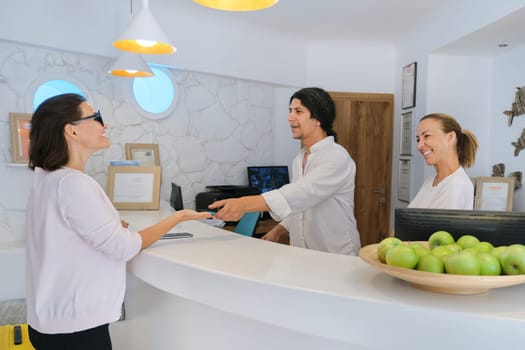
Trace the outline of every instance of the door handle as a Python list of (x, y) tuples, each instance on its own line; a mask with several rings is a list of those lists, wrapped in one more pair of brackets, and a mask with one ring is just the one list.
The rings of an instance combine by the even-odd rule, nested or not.
[(383, 188), (378, 188), (371, 191), (374, 193), (378, 193), (384, 195), (385, 193), (385, 189)]

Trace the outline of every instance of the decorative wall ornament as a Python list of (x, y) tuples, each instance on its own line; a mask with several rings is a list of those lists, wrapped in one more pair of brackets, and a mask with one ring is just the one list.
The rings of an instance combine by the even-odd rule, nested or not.
[(509, 177), (513, 177), (514, 179), (514, 191), (521, 188), (522, 184), (522, 173), (521, 171), (517, 171), (509, 174)]
[(507, 110), (502, 113), (508, 116), (508, 125), (511, 126), (513, 121), (514, 117), (523, 114), (525, 114), (525, 86), (521, 87), (516, 87), (517, 90), (515, 94), (515, 99), (513, 103), (512, 102), (511, 110)]
[[(520, 171), (514, 171), (516, 172), (509, 173), (508, 177), (510, 178), (514, 178), (514, 191), (522, 187), (522, 172)], [(503, 163), (498, 163), (492, 166), (492, 177), (504, 177), (505, 169), (505, 164)], [(524, 131), (525, 133), (525, 128)]]
[(503, 177), (505, 172), (505, 164), (503, 163), (499, 163), (492, 166), (492, 177)]
[(517, 141), (511, 143), (515, 148), (514, 152), (514, 156), (518, 156), (521, 150), (523, 150), (525, 147), (525, 129), (523, 129), (521, 134)]

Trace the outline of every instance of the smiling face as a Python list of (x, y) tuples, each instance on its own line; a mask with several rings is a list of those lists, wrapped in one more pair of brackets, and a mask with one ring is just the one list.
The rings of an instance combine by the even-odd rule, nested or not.
[[(100, 122), (95, 119), (86, 119), (81, 121), (77, 124), (71, 126), (74, 128), (75, 136), (77, 136), (76, 140), (80, 146), (89, 151), (94, 152), (99, 150), (108, 148), (110, 145), (106, 133), (107, 126), (103, 126)], [(95, 112), (92, 106), (85, 102), (78, 105), (81, 112), (81, 118), (93, 116)]]
[(289, 108), (288, 122), (291, 128), (293, 138), (301, 140), (304, 146), (308, 147), (326, 136), (326, 134), (321, 127), (319, 120), (312, 118), (309, 110), (303, 105), (299, 99), (293, 98)]
[(443, 162), (447, 163), (452, 159), (457, 159), (456, 142), (456, 136), (455, 132), (444, 132), (440, 121), (432, 118), (428, 118), (421, 121), (418, 126), (416, 138), (417, 142), (417, 149), (423, 156), (427, 165), (436, 166)]

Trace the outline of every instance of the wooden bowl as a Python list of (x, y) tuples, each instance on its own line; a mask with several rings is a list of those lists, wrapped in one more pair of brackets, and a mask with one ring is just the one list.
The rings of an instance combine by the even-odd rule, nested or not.
[[(397, 278), (404, 280), (414, 287), (423, 290), (439, 293), (460, 295), (479, 294), (488, 291), (489, 289), (505, 287), (525, 283), (525, 274), (521, 275), (481, 276), (462, 275), (444, 274), (420, 271), (404, 268), (392, 266), (380, 262), (377, 256), (377, 249), (380, 244), (371, 244), (360, 249), (359, 255), (362, 260), (383, 272)], [(427, 242), (420, 242), (425, 244)]]

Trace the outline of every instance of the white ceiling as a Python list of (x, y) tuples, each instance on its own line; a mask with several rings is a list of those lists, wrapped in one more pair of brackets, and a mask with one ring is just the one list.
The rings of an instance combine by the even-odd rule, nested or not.
[[(465, 4), (487, 1), (502, 1), (502, 7), (506, 0), (281, 0), (274, 6), (265, 10), (250, 12), (234, 12), (214, 10), (201, 6), (190, 0), (149, 0), (149, 6), (163, 28), (176, 39), (180, 32), (177, 20), (181, 16), (198, 25), (191, 30), (214, 31), (213, 23), (238, 23), (239, 28), (255, 26), (305, 40), (334, 40), (378, 42), (396, 45), (416, 31), (421, 30), (423, 24), (432, 23), (431, 19), (445, 14), (458, 3)], [(93, 0), (87, 1), (45, 0), (18, 0), (5, 2), (0, 13), (0, 38), (30, 42), (34, 41), (53, 47), (67, 48), (68, 35), (78, 37), (91, 43), (87, 52), (96, 52), (102, 55), (114, 54), (110, 43), (112, 37), (123, 30), (128, 23), (130, 6), (137, 12), (144, 0)], [(525, 7), (441, 49), (442, 53), (469, 55), (495, 55), (504, 50), (498, 48), (498, 43), (509, 43), (508, 49), (525, 44)], [(46, 29), (35, 33), (24, 29), (37, 25)], [(464, 18), (467, 23), (471, 14), (466, 13)], [(26, 8), (33, 8), (32, 13), (27, 13)], [(68, 32), (64, 33), (64, 28), (71, 28)]]
[[(260, 11), (240, 13), (214, 10), (202, 7), (189, 0), (151, 0), (152, 5), (164, 6), (164, 2), (170, 2), (178, 7), (182, 7), (196, 14), (213, 11), (215, 16), (221, 16), (228, 20), (245, 22), (303, 38), (329, 40), (372, 41), (396, 44), (413, 31), (434, 14), (457, 0), (281, 0), (273, 7)], [(524, 9), (502, 19), (485, 28), (439, 50), (441, 53), (468, 55), (496, 55), (503, 50), (497, 47), (499, 43), (509, 43), (509, 48), (525, 45), (525, 7)]]
[[(249, 12), (233, 12), (212, 10), (196, 4), (189, 0), (175, 0), (179, 9), (182, 5), (189, 10), (196, 11), (195, 14), (214, 11), (215, 16), (220, 16), (234, 20), (245, 21), (255, 25), (302, 37), (314, 39), (347, 40), (354, 40), (392, 42), (402, 37), (431, 15), (435, 10), (451, 0), (281, 0), (274, 6), (264, 10)], [(151, 7), (156, 1), (160, 7), (162, 2), (173, 2), (173, 0), (151, 0)]]
[[(467, 36), (436, 51), (439, 53), (465, 55), (494, 56), (516, 47), (521, 46), (525, 46), (525, 8), (521, 9)], [(506, 44), (506, 46), (501, 47), (500, 44)]]

